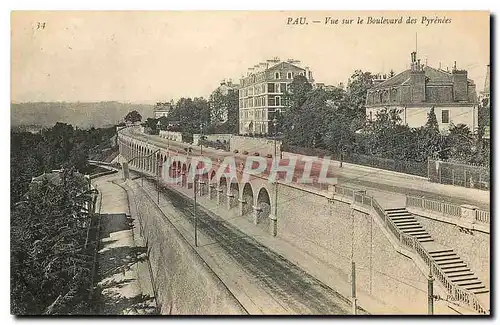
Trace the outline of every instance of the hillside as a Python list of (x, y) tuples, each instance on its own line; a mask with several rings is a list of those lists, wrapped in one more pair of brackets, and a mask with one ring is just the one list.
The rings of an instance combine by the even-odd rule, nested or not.
[(78, 102), (74, 103), (66, 102), (30, 102), (26, 103), (11, 103), (11, 126), (26, 125), (37, 125), (49, 127), (58, 122), (68, 123), (81, 128), (85, 128), (93, 126), (97, 128), (115, 124), (121, 122), (126, 114), (132, 110), (136, 110), (143, 116), (143, 120), (153, 116), (153, 105), (123, 103), (117, 102), (100, 102), (90, 103)]

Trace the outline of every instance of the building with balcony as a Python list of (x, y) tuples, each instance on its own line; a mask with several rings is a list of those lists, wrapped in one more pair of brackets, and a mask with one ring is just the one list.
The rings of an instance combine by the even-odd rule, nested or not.
[(270, 124), (273, 121), (275, 112), (281, 112), (284, 108), (283, 94), (296, 75), (301, 75), (307, 78), (310, 83), (315, 83), (312, 74), (308, 67), (302, 67), (299, 61), (291, 59), (282, 62), (278, 57), (258, 64), (248, 69), (247, 74), (240, 79), (239, 98), (239, 134), (267, 134), (270, 129)]
[(365, 107), (367, 119), (374, 120), (378, 111), (386, 108), (390, 109), (396, 108), (400, 115), (402, 122), (410, 127), (420, 127), (426, 124), (428, 114), (433, 107), (437, 118), (440, 130), (445, 134), (451, 125), (466, 124), (472, 132), (476, 132), (478, 125), (478, 101), (475, 84), (472, 80), (467, 78), (467, 71), (457, 69), (456, 62), (451, 72), (421, 64), (416, 52), (411, 52), (411, 68), (389, 78), (382, 77), (374, 80), (374, 85), (368, 90)]

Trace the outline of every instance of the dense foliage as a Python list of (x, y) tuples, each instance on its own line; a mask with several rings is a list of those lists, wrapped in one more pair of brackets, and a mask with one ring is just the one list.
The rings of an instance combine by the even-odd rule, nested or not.
[(89, 167), (87, 163), (88, 157), (97, 158), (103, 149), (111, 147), (110, 139), (117, 133), (115, 127), (100, 129), (91, 128), (86, 130), (75, 128), (68, 124), (62, 123), (57, 123), (51, 128), (42, 130), (42, 132), (34, 134), (26, 132), (11, 132), (11, 203), (19, 202), (21, 195), (28, 190), (28, 186), (32, 178), (46, 172), (56, 169), (75, 167), (75, 170), (85, 174)]
[[(372, 85), (373, 75), (368, 72), (356, 71), (351, 77), (346, 88), (336, 87), (332, 89), (313, 88), (304, 77), (296, 77), (284, 97), (287, 108), (282, 115), (276, 117), (276, 133), (282, 133), (285, 146), (293, 146), (305, 148), (326, 150), (330, 156), (340, 159), (345, 156), (360, 154), (403, 161), (425, 162), (429, 157), (478, 164), (489, 164), (489, 144), (482, 143), (482, 137), (473, 135), (466, 125), (451, 125), (449, 134), (445, 135), (440, 133), (434, 109), (429, 112), (426, 125), (419, 128), (411, 128), (401, 123), (399, 112), (394, 109), (386, 109), (378, 112), (372, 121), (366, 120), (364, 107), (367, 91)], [(489, 121), (489, 103), (484, 102), (480, 111), (480, 134)]]
[(60, 185), (47, 181), (32, 184), (23, 201), (18, 202), (11, 211), (11, 313), (19, 315), (61, 314), (86, 314), (89, 310), (89, 291), (91, 286), (92, 254), (86, 245), (87, 227), (91, 220), (85, 204), (90, 204), (92, 198), (85, 180), (77, 176), (71, 168), (63, 173)]
[[(39, 134), (11, 132), (11, 313), (16, 314), (83, 314), (87, 312), (91, 277), (92, 261), (90, 245), (86, 245), (88, 227), (90, 223), (89, 207), (92, 201), (92, 195), (88, 182), (81, 174), (89, 172), (88, 157), (95, 156), (104, 149), (114, 145), (110, 140), (115, 134), (115, 128), (82, 130), (63, 123), (57, 123), (53, 128), (45, 129)], [(62, 167), (63, 171), (59, 177), (32, 182), (32, 178)]]

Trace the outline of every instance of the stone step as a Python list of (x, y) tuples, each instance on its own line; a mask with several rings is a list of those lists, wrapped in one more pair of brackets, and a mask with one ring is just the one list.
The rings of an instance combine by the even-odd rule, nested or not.
[(406, 208), (386, 208), (388, 209), (384, 209), (384, 211), (388, 212), (391, 211), (406, 211)]
[(415, 219), (413, 218), (407, 218), (405, 219), (390, 219), (395, 223), (406, 223), (410, 222), (417, 223), (419, 222)]
[(444, 261), (440, 261), (436, 262), (439, 266), (443, 267), (444, 266), (458, 266), (463, 264), (466, 265), (462, 260), (458, 259), (459, 260)]
[(418, 239), (426, 239), (433, 238), (428, 234), (420, 234), (418, 235), (412, 234), (410, 235)]
[(428, 235), (428, 234), (425, 230), (417, 229), (416, 230), (406, 231), (404, 231), (404, 233), (410, 235), (414, 236), (419, 235)]
[(484, 285), (480, 284), (471, 284), (469, 285), (458, 285), (461, 287), (468, 290), (479, 289), (485, 289), (486, 287)]
[(402, 226), (415, 225), (421, 225), (418, 222), (414, 221), (404, 221), (400, 222), (394, 222), (398, 227)]
[(413, 215), (408, 212), (399, 212), (397, 213), (388, 213), (387, 215), (391, 218), (401, 217), (405, 217), (414, 218)]
[(406, 229), (410, 230), (411, 229), (423, 229), (423, 227), (422, 226), (417, 224), (418, 225), (413, 225), (401, 226), (397, 227), (402, 230)]
[(434, 242), (434, 239), (430, 238), (422, 240), (420, 240), (418, 241), (422, 243), (429, 242)]
[[(456, 282), (455, 284), (460, 286), (461, 287), (481, 286), (483, 286), (484, 289), (485, 287), (480, 280), (470, 280), (468, 281), (460, 282)], [(477, 288), (480, 289), (482, 288)]]
[(430, 253), (431, 257), (436, 258), (438, 257), (453, 256), (457, 254), (452, 251), (448, 252), (446, 252), (435, 254)]
[(429, 253), (432, 257), (435, 254), (445, 253), (449, 252), (453, 252), (453, 249), (443, 249), (441, 250), (429, 251)]
[(470, 276), (474, 275), (474, 273), (470, 271), (465, 271), (461, 272), (453, 273), (447, 276), (450, 278), (457, 278), (465, 276)]
[(448, 275), (459, 272), (467, 271), (471, 271), (470, 268), (469, 268), (464, 264), (465, 265), (458, 266), (454, 266), (447, 269), (444, 269), (442, 266), (441, 268), (446, 275)]
[(475, 276), (468, 276), (470, 277), (459, 278), (455, 278), (451, 279), (452, 282), (457, 284), (461, 282), (472, 281), (479, 281), (479, 283), (480, 283), (479, 279)]
[(470, 289), (469, 291), (477, 295), (479, 294), (488, 293), (489, 293), (489, 290), (486, 288), (482, 289)]
[(456, 255), (450, 255), (452, 256), (448, 256), (434, 257), (433, 258), (436, 262), (440, 262), (456, 260), (460, 261), (461, 259)]
[(403, 208), (404, 209), (395, 209), (389, 210), (391, 209), (385, 210), (384, 209), (385, 213), (389, 214), (400, 213), (409, 213), (408, 210)]

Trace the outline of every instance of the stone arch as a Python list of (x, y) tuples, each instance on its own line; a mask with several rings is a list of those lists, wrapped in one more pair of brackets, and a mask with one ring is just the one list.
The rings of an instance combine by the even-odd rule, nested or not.
[(219, 197), (218, 204), (222, 205), (226, 204), (227, 200), (227, 193), (228, 189), (227, 180), (225, 176), (221, 176), (218, 183), (218, 189)]
[(249, 183), (245, 183), (243, 187), (241, 199), (242, 201), (242, 216), (248, 215), (252, 216), (254, 203), (254, 196), (252, 187)]
[(257, 196), (256, 213), (256, 222), (259, 226), (267, 231), (269, 229), (270, 223), (269, 215), (271, 214), (271, 199), (269, 194), (266, 188), (262, 187), (259, 191)]
[(187, 164), (185, 163), (183, 163), (181, 169), (182, 167), (181, 172), (182, 179), (181, 186), (185, 187), (186, 185), (187, 187), (187, 179), (188, 175)]
[(239, 191), (239, 184), (237, 179), (233, 177), (230, 182), (228, 192), (228, 208), (229, 210), (238, 207)]

